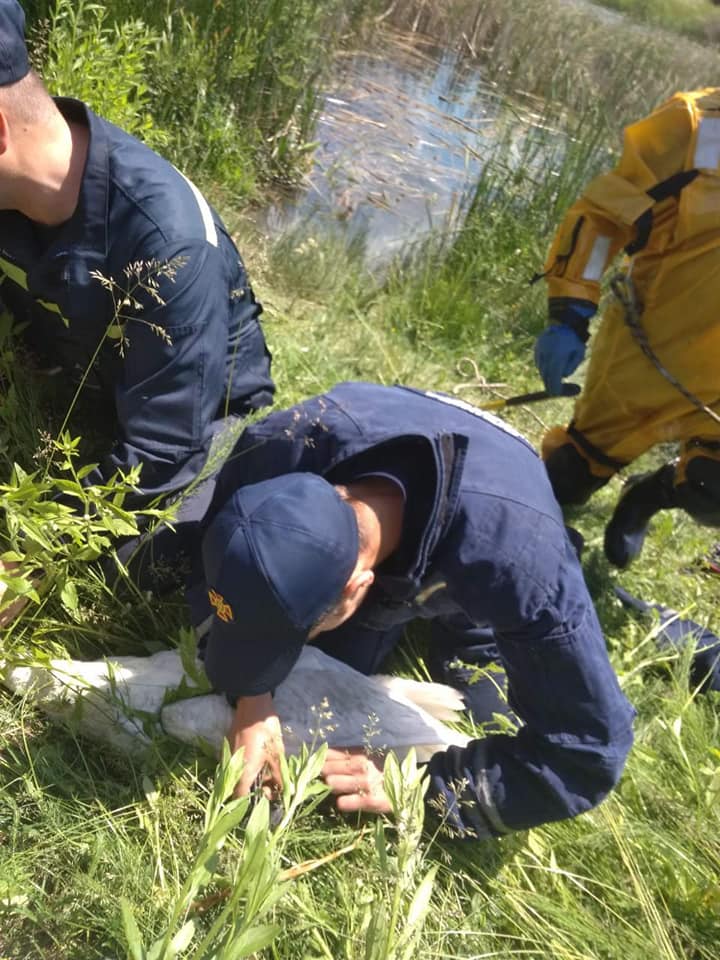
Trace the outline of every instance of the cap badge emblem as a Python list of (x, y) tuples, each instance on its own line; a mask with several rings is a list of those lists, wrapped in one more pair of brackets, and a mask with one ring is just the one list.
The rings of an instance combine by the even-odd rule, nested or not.
[(226, 623), (232, 622), (234, 618), (232, 609), (221, 594), (210, 588), (208, 595), (210, 603), (215, 610), (217, 617), (221, 620)]

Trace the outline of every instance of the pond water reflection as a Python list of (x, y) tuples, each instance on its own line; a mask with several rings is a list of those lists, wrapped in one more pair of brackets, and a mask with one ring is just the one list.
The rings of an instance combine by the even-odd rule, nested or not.
[(540, 142), (541, 152), (558, 143), (559, 136), (545, 126), (543, 102), (515, 91), (511, 99), (500, 93), (501, 85), (490, 69), (452, 49), (438, 49), (423, 38), (388, 31), (378, 52), (346, 55), (341, 57), (323, 98), (316, 129), (317, 148), (303, 190), (274, 204), (265, 214), (265, 228), (274, 235), (301, 226), (310, 232), (332, 230), (348, 239), (363, 240), (367, 264), (375, 265), (433, 230), (457, 223), (487, 161), (496, 154), (502, 138), (502, 162), (510, 166), (527, 157), (528, 141)]

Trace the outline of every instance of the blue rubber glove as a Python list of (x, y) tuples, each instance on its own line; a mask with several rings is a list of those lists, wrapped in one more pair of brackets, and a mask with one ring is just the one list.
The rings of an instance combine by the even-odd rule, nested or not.
[(536, 365), (548, 392), (553, 395), (559, 395), (562, 390), (562, 380), (573, 372), (584, 359), (586, 350), (584, 343), (575, 331), (564, 324), (551, 324), (537, 338), (534, 352)]

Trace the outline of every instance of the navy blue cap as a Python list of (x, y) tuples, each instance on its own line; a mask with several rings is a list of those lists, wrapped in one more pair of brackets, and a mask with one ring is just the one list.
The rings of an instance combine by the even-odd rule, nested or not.
[(19, 3), (14, 0), (0, 0), (0, 86), (12, 84), (22, 79), (28, 72), (30, 68), (25, 40), (25, 14)]
[(205, 669), (213, 686), (231, 697), (251, 696), (272, 691), (290, 672), (314, 623), (338, 600), (357, 563), (359, 543), (355, 511), (324, 478), (310, 473), (287, 474), (239, 488), (214, 517), (203, 538), (202, 549), (205, 578), (214, 614), (205, 656)]

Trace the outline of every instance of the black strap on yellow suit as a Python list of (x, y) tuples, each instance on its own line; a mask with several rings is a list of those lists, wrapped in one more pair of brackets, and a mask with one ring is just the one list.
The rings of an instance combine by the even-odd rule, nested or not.
[[(646, 191), (648, 195), (656, 204), (672, 197), (677, 198), (682, 190), (697, 177), (699, 172), (696, 168), (686, 171), (681, 171), (662, 181)], [(625, 252), (631, 256), (637, 253), (647, 245), (653, 224), (653, 208), (648, 208), (634, 223), (636, 230), (636, 238), (625, 247)]]
[(576, 247), (580, 231), (585, 220), (585, 217), (581, 215), (575, 223), (571, 236), (569, 248), (565, 253), (557, 255), (552, 266), (543, 272), (535, 272), (529, 281), (529, 285), (531, 286), (548, 276), (554, 270), (554, 276), (564, 276), (569, 261)]

